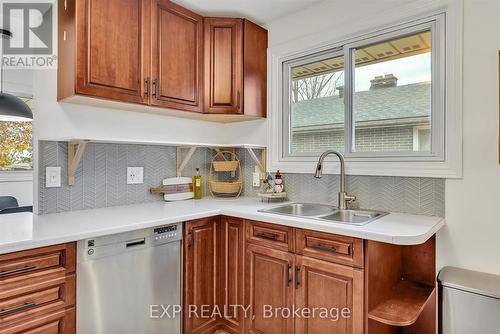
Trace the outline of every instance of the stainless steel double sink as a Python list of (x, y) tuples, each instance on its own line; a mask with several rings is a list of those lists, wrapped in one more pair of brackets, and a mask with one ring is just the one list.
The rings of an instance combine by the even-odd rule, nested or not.
[(364, 225), (380, 218), (388, 214), (387, 212), (368, 210), (352, 210), (348, 209), (344, 210), (338, 209), (337, 207), (323, 204), (303, 203), (288, 203), (277, 206), (260, 210), (258, 212), (271, 213), (281, 215), (291, 216), (301, 218), (307, 218), (338, 223), (344, 223), (352, 225)]

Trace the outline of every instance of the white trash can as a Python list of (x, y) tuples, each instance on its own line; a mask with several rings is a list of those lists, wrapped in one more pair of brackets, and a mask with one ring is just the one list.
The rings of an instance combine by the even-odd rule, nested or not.
[(440, 284), (440, 334), (500, 334), (500, 276), (473, 271), (452, 267), (444, 267), (438, 275), (438, 280)]

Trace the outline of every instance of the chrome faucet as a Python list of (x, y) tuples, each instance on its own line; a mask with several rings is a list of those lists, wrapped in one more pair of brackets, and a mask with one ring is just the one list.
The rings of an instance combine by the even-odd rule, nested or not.
[(335, 154), (339, 158), (340, 162), (340, 188), (338, 196), (338, 208), (342, 210), (346, 210), (348, 202), (356, 200), (356, 196), (348, 195), (346, 192), (346, 185), (345, 164), (345, 160), (343, 155), (339, 152), (335, 150), (327, 150), (320, 156), (316, 168), (315, 174), (315, 178), (322, 178), (322, 168), (323, 162), (326, 157), (331, 154)]

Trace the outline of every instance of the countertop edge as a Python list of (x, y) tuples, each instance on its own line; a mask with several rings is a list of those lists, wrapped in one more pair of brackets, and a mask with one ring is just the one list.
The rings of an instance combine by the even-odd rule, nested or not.
[[(310, 219), (291, 217), (259, 212), (255, 208), (245, 209), (220, 206), (213, 204), (214, 208), (201, 208), (190, 213), (181, 213), (170, 216), (166, 214), (165, 217), (133, 221), (123, 225), (105, 226), (89, 231), (70, 233), (37, 238), (8, 242), (0, 245), (0, 255), (13, 252), (70, 242), (107, 235), (132, 231), (145, 228), (149, 228), (165, 224), (176, 223), (219, 215), (225, 215), (245, 219), (261, 221), (269, 223), (341, 235), (351, 237), (400, 245), (414, 245), (424, 243), (445, 225), (445, 219), (440, 217), (433, 217), (438, 220), (434, 223), (428, 221), (429, 227), (421, 226), (425, 233), (417, 234), (409, 234), (393, 232), (382, 232), (362, 226), (326, 223)], [(395, 212), (385, 216), (394, 219)], [(386, 217), (380, 219), (379, 224), (383, 221)], [(388, 221), (389, 225), (395, 221)], [(407, 223), (401, 222), (402, 226)], [(420, 218), (415, 215), (415, 219)], [(42, 217), (33, 215), (33, 217)]]

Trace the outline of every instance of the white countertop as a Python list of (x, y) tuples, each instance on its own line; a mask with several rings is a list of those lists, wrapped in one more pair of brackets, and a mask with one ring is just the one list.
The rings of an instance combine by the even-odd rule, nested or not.
[(312, 219), (307, 219), (257, 212), (263, 208), (277, 205), (281, 203), (263, 203), (254, 198), (241, 198), (239, 199), (207, 199), (176, 202), (159, 202), (43, 215), (39, 216), (31, 213), (19, 213), (0, 215), (0, 254), (73, 241), (167, 224), (218, 215), (225, 215), (314, 230), (395, 244), (406, 245), (423, 243), (439, 230), (445, 223), (444, 218), (408, 214), (392, 213), (364, 226), (354, 226), (340, 223), (324, 222)]

